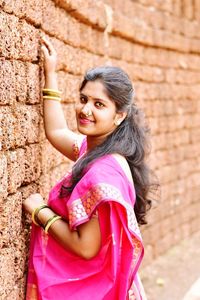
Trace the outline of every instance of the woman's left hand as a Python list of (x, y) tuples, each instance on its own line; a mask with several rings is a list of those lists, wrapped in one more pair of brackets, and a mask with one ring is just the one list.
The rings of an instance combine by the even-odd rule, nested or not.
[(39, 207), (40, 205), (45, 204), (43, 197), (38, 193), (36, 193), (31, 195), (23, 201), (23, 209), (27, 212), (31, 214), (35, 208)]

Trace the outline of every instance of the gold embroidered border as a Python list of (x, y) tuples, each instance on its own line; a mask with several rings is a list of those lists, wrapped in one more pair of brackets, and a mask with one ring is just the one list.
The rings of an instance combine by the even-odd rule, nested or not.
[(75, 200), (73, 202), (69, 207), (69, 221), (71, 228), (76, 223), (88, 218), (100, 201), (109, 199), (114, 200), (121, 204), (126, 208), (128, 223), (128, 227), (141, 238), (140, 232), (137, 221), (135, 215), (133, 207), (124, 200), (121, 194), (120, 190), (113, 186), (106, 183), (102, 183), (92, 187), (88, 192), (87, 191), (83, 197)]

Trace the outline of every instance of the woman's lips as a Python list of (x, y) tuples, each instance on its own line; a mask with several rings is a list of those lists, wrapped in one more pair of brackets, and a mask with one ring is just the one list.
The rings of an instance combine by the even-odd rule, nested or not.
[(80, 125), (81, 124), (88, 124), (93, 123), (93, 121), (83, 118), (79, 118)]

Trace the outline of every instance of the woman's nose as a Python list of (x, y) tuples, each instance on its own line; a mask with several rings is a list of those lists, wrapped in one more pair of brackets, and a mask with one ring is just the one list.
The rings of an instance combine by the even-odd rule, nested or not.
[(91, 108), (90, 104), (86, 103), (82, 108), (82, 111), (84, 114), (88, 114), (88, 112), (91, 112)]

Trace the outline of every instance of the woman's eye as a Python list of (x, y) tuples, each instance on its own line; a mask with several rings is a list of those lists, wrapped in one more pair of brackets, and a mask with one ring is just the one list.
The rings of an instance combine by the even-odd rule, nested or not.
[(94, 104), (98, 107), (103, 107), (104, 106), (101, 102), (97, 102)]
[(80, 102), (82, 103), (86, 103), (87, 99), (83, 97), (80, 97)]

